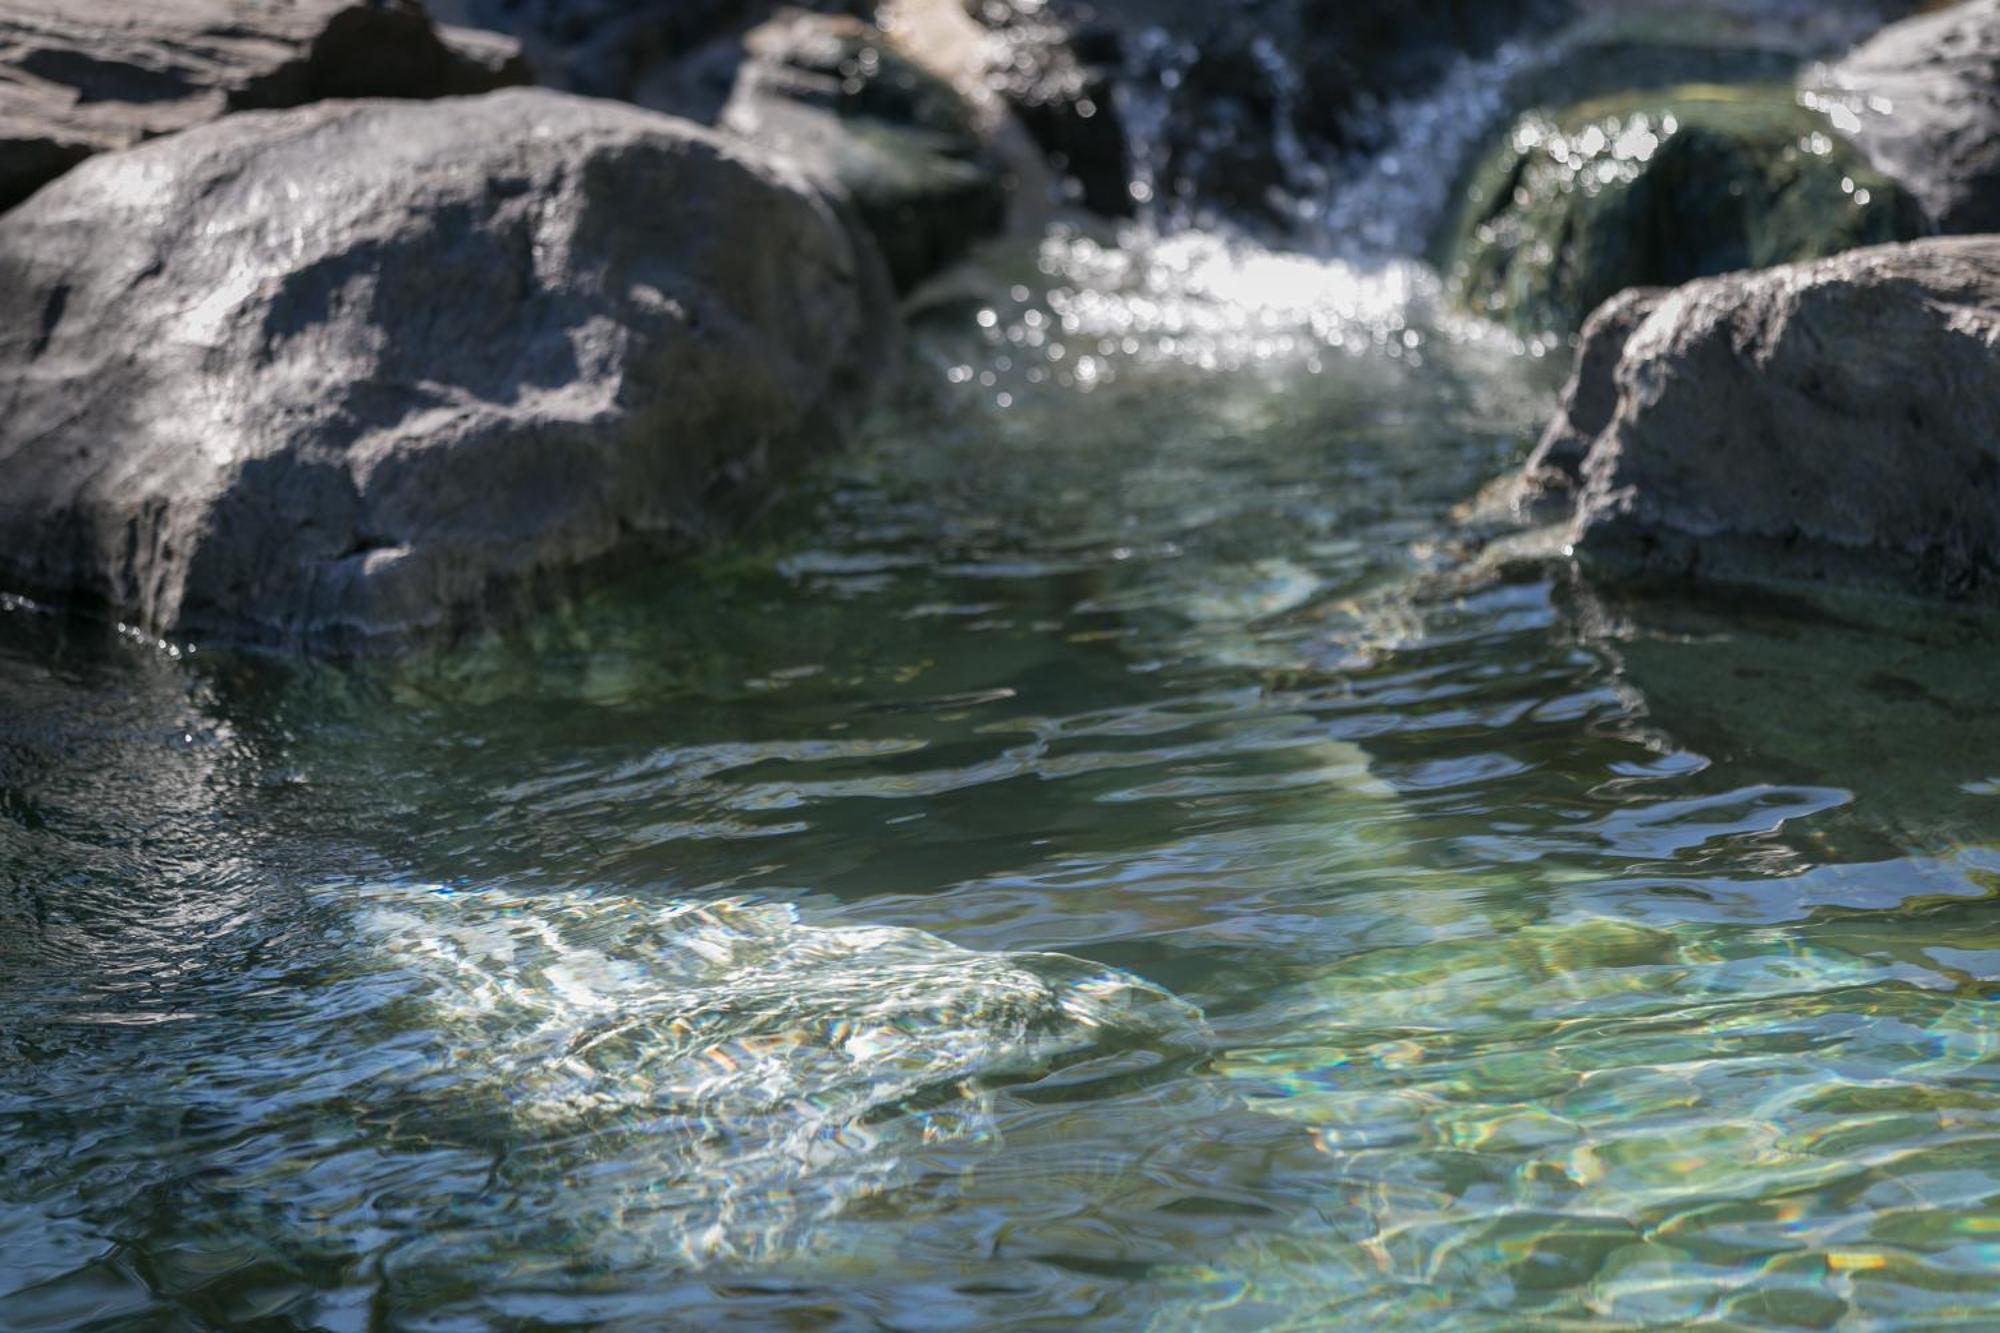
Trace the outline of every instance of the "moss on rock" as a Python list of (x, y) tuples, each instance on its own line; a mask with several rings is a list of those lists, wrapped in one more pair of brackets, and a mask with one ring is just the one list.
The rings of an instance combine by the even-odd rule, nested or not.
[(1659, 93), (1612, 98), (1523, 115), (1473, 176), (1452, 235), (1450, 273), (1454, 294), (1467, 308), (1527, 335), (1573, 332), (1599, 303), (1629, 286), (1675, 285), (1704, 276), (1824, 257), (1855, 247), (1915, 237), (1923, 227), (1915, 204), (1900, 187), (1874, 170), (1785, 88), (1693, 85)]

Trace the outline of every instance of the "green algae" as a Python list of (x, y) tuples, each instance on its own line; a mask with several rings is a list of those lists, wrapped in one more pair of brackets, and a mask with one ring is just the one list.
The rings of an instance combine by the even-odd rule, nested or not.
[(1921, 221), (1909, 196), (1835, 136), (1823, 118), (1799, 105), (1786, 86), (1693, 84), (1655, 93), (1611, 97), (1523, 115), (1473, 175), (1453, 231), (1449, 279), (1454, 297), (1467, 308), (1527, 336), (1572, 333), (1602, 300), (1629, 286), (1677, 285), (1702, 276), (1824, 257), (1854, 247), (1913, 238)]

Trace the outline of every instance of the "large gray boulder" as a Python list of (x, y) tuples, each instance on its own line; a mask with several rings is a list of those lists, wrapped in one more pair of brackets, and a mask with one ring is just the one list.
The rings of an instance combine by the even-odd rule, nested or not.
[(1832, 68), (1808, 90), (1808, 98), (1829, 108), (1837, 125), (1862, 148), (1879, 170), (1901, 182), (1919, 200), (1938, 229), (1951, 234), (2000, 230), (2000, 0), (1970, 0), (1966, 4), (1892, 25)]
[[(1579, 490), (1568, 540), (1587, 564), (1613, 577), (1662, 576), (1745, 583), (1821, 584), (2000, 604), (2000, 237), (1937, 239), (1859, 250), (1815, 263), (1700, 280), (1664, 296), (1638, 296), (1590, 326), (1578, 375), (1538, 466), (1572, 471)], [(1592, 439), (1579, 462), (1574, 439)]]
[(721, 529), (798, 461), (841, 440), (865, 403), (896, 326), (878, 256), (823, 196), (793, 174), (697, 127), (641, 110), (534, 89), (443, 101), (343, 103), (237, 116), (82, 165), (0, 222), (0, 587), (100, 603), (155, 632), (352, 652), (452, 631), (569, 587), (579, 575), (681, 549)]
[(423, 98), (483, 92), (530, 80), (515, 43), (491, 34), (437, 30), (416, 0), (7, 0), (0, 0), (0, 211), (10, 207), (84, 158), (242, 110), (283, 108), (329, 98), (370, 96)]

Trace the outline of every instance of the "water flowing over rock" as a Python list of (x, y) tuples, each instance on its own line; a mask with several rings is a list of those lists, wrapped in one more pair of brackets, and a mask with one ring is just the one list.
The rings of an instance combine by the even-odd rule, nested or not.
[(352, 650), (455, 629), (565, 588), (582, 570), (683, 548), (723, 528), (796, 462), (839, 441), (866, 400), (895, 326), (878, 260), (826, 200), (793, 175), (682, 121), (542, 90), (443, 101), (350, 103), (238, 116), (84, 165), (0, 222), (0, 549), (7, 584), (102, 603), (156, 632)]
[(1569, 541), (1590, 567), (1612, 576), (1690, 577), (1715, 582), (1821, 584), (2000, 604), (2000, 240), (1956, 237), (1860, 250), (1817, 263), (1702, 280), (1667, 295), (1636, 298), (1591, 324), (1579, 371), (1551, 440), (1588, 435), (1594, 440), (1579, 466), (1573, 444), (1553, 444), (1539, 459), (1548, 469), (1573, 471), (1581, 489)]
[[(548, 1139), (550, 1147), (520, 1154), (519, 1170), (559, 1178), (616, 1147), (643, 1149), (647, 1173), (565, 1180), (577, 1233), (593, 1251), (667, 1264), (741, 1263), (816, 1245), (854, 1202), (922, 1172), (913, 1150), (994, 1137), (986, 1080), (1034, 1073), (1063, 1058), (1133, 1040), (1186, 1040), (1200, 1030), (1199, 1012), (1139, 979), (1059, 954), (981, 954), (912, 928), (804, 924), (786, 905), (382, 885), (365, 889), (360, 932), (381, 951), (383, 965), (408, 971), (441, 1048), (475, 1052), (456, 1098), (492, 1097), (521, 1132)], [(596, 1220), (624, 1212), (624, 1225), (606, 1228)]]
[(1938, 229), (1951, 234), (2000, 230), (2000, 0), (1972, 0), (1939, 13), (1913, 18), (1889, 28), (1816, 79), (1809, 96), (1828, 109), (1838, 127), (1859, 145), (1879, 169), (1902, 182), (1921, 203)]
[[(1291, 202), (1323, 192), (1331, 163), (1383, 147), (1395, 128), (1381, 115), (1387, 104), (1425, 94), (1468, 57), (1487, 56), (1511, 36), (1547, 28), (1569, 12), (1562, 0), (1518, 0), (1476, 5), (1450, 0), (1397, 3), (1297, 0), (1262, 5), (1157, 3), (1146, 0), (967, 0), (968, 9), (1009, 43), (994, 68), (994, 85), (1022, 114), (1047, 150), (1062, 155), (1091, 208), (1122, 215), (1132, 206), (1187, 217), (1209, 209), (1280, 230), (1290, 227)], [(1113, 150), (1102, 114), (1108, 70), (1122, 68), (1115, 131), (1127, 140), (1122, 154)], [(1131, 195), (1117, 199), (1105, 177), (1120, 157), (1128, 163)]]
[(1724, 272), (1818, 258), (1854, 247), (1912, 238), (1921, 233), (1921, 219), (1908, 197), (1830, 134), (1831, 127), (1780, 91), (1737, 89), (1690, 89), (1589, 103), (1553, 114), (1532, 112), (1520, 119), (1474, 178), (1458, 223), (1451, 286), (1465, 306), (1528, 335), (1571, 332), (1599, 305), (1627, 286), (1672, 285)]
[(282, 108), (338, 97), (429, 97), (479, 93), (530, 80), (515, 44), (489, 34), (437, 30), (413, 0), (372, 3), (368, 0), (144, 0), (5, 0), (0, 3), (0, 210), (11, 206), (90, 155), (202, 123), (232, 111)]

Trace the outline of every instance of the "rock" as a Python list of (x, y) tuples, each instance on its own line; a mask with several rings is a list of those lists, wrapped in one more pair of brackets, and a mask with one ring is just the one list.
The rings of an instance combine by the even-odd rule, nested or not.
[(1286, 86), (1293, 72), (1278, 59), (1278, 49), (1249, 21), (1205, 36), (1190, 64), (1180, 72), (1173, 92), (1186, 109), (1169, 120), (1160, 170), (1165, 194), (1184, 212), (1198, 213), (1204, 205), (1216, 205), (1240, 218), (1282, 223), (1287, 194), (1303, 192), (1304, 183), (1294, 179), (1280, 147), (1296, 103), (1295, 90)]
[[(769, 14), (770, 4), (752, 0), (429, 0), (429, 8), (440, 22), (503, 33), (519, 41), (544, 80), (552, 86), (589, 95), (638, 102), (646, 85), (677, 84), (683, 73), (672, 68), (717, 40), (726, 42)], [(733, 78), (734, 60), (730, 60), (705, 116), (698, 106), (645, 104), (708, 121), (719, 111)], [(675, 87), (668, 98), (677, 103), (685, 90)]]
[(1808, 94), (1830, 109), (1836, 124), (1863, 150), (1877, 169), (1899, 181), (1918, 199), (1937, 229), (1951, 234), (2000, 230), (2000, 0), (1972, 0), (1942, 12), (1916, 17), (1890, 27), (1818, 78)]
[(204, 122), (231, 111), (287, 107), (336, 97), (428, 97), (476, 93), (530, 80), (527, 69), (513, 45), (491, 35), (441, 34), (412, 0), (150, 0), (0, 0), (0, 210), (14, 205), (85, 157)]
[(1007, 191), (998, 162), (988, 153), (972, 111), (956, 88), (902, 55), (879, 30), (856, 19), (792, 12), (757, 29), (745, 39), (749, 56), (721, 118), (724, 127), (788, 157), (805, 172), (851, 199), (882, 251), (898, 289), (907, 291), (967, 252), (977, 241), (1000, 231), (1006, 221)]
[(529, 85), (536, 82), (534, 70), (523, 54), (518, 42), (499, 33), (466, 27), (439, 25), (435, 31), (455, 62), (456, 72), (451, 87), (455, 95), (473, 95), (506, 87)]
[[(1587, 430), (1608, 395), (1616, 404), (1579, 469), (1581, 491), (1568, 540), (1587, 566), (1612, 579), (1661, 576), (1729, 583), (1812, 584), (2000, 604), (2000, 237), (1938, 239), (1859, 250), (1815, 263), (1697, 281), (1660, 299), (1626, 339), (1608, 391), (1601, 376), (1613, 359), (1591, 347), (1570, 395), (1565, 430)], [(1604, 336), (1615, 340), (1617, 320), (1606, 319)]]
[(1571, 332), (1601, 303), (1628, 286), (1678, 284), (1699, 277), (1822, 257), (1855, 247), (1915, 237), (1923, 224), (1910, 198), (1831, 135), (1826, 123), (1777, 90), (1704, 88), (1585, 104), (1554, 115), (1534, 111), (1522, 117), (1473, 178), (1457, 227), (1449, 281), (1463, 305), (1527, 335)]
[(1619, 400), (1615, 372), (1631, 335), (1671, 293), (1667, 288), (1640, 287), (1626, 289), (1600, 306), (1583, 325), (1574, 370), (1563, 391), (1561, 407), (1523, 468), (1522, 485), (1515, 502), (1519, 517), (1527, 521), (1546, 520), (1568, 511), (1589, 450), (1611, 424)]
[[(1935, 0), (1577, 0), (1581, 19), (1577, 35), (1587, 44), (1608, 40), (1624, 45), (1683, 48), (1699, 44), (1719, 53), (1755, 51), (1788, 56), (1791, 64), (1778, 75), (1788, 81), (1797, 75), (1799, 61), (1846, 51), (1887, 24)], [(1652, 86), (1642, 71), (1637, 86)]]
[(740, 145), (653, 113), (538, 89), (435, 102), (349, 102), (232, 117), (84, 164), (0, 221), (0, 543), (0, 586), (105, 605), (149, 631), (353, 653), (449, 633), (567, 590), (587, 574), (684, 548), (722, 530), (799, 461), (840, 441), (866, 402), (896, 324), (876, 256), (816, 190)]

